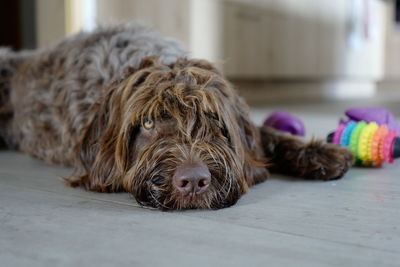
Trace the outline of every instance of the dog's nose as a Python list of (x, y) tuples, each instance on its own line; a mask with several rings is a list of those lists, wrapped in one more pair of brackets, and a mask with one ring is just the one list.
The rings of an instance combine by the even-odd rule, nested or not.
[(202, 164), (184, 164), (186, 165), (179, 166), (175, 172), (173, 179), (173, 184), (175, 188), (179, 190), (182, 194), (187, 195), (192, 193), (198, 195), (204, 193), (208, 188), (211, 181), (211, 175), (206, 165)]

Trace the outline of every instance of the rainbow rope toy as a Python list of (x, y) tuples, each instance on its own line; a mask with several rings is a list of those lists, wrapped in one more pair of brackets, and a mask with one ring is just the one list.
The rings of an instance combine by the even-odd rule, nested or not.
[(390, 130), (386, 124), (379, 125), (375, 122), (368, 123), (364, 121), (354, 121), (351, 120), (347, 121), (341, 121), (336, 131), (328, 135), (328, 142), (346, 147), (352, 152), (356, 159), (356, 164), (367, 166), (381, 166), (383, 162), (393, 163), (394, 159), (400, 157), (400, 138), (395, 130)]

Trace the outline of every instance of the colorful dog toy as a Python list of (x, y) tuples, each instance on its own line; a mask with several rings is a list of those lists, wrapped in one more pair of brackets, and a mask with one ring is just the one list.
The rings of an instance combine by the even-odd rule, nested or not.
[[(381, 166), (383, 162), (393, 163), (394, 159), (400, 157), (400, 147), (399, 126), (390, 112), (382, 108), (354, 108), (345, 112), (351, 119), (346, 121), (342, 120), (335, 132), (328, 135), (328, 142), (342, 146), (348, 147), (352, 152), (356, 159), (356, 164), (368, 166)], [(377, 116), (379, 114), (385, 116)]]

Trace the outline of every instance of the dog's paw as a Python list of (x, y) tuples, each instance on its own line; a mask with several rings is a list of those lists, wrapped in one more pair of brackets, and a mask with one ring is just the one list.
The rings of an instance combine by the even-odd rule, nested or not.
[(353, 155), (348, 149), (329, 144), (314, 144), (309, 145), (306, 150), (304, 160), (308, 162), (305, 172), (303, 176), (310, 179), (329, 180), (338, 179), (343, 177), (344, 175), (353, 164)]

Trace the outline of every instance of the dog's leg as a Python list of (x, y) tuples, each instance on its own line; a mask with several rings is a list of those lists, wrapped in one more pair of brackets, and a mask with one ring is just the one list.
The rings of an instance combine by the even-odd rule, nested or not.
[(283, 133), (269, 127), (260, 127), (261, 141), (266, 156), (271, 162), (271, 171), (313, 179), (317, 179), (328, 180), (341, 178), (353, 163), (353, 158), (351, 152), (344, 148), (329, 144), (326, 144), (319, 140), (315, 140), (305, 143), (300, 139)]

